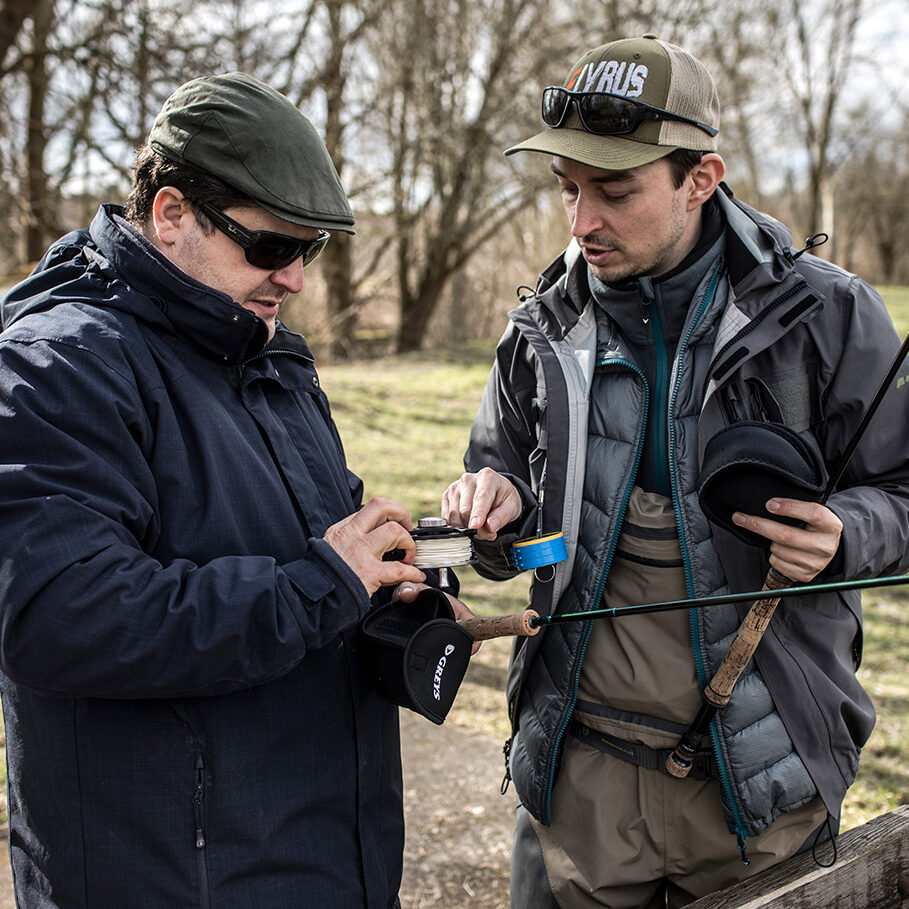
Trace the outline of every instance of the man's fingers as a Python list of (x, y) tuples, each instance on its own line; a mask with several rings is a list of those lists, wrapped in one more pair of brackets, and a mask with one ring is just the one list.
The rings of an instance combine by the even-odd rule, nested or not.
[[(418, 583), (425, 581), (425, 574), (412, 565), (415, 555), (415, 544), (410, 532), (411, 522), (406, 508), (389, 500), (374, 498), (367, 503), (359, 511), (328, 528), (323, 536), (325, 540), (358, 576), (370, 595), (382, 586), (408, 581)], [(404, 553), (400, 560), (384, 561), (385, 554), (396, 550)]]
[(771, 519), (766, 519), (751, 515), (742, 515), (737, 513), (734, 517), (735, 523), (767, 539), (779, 552), (788, 551), (824, 555), (831, 557), (837, 549), (830, 534), (785, 524)]
[(782, 498), (773, 498), (766, 503), (767, 511), (773, 515), (783, 516), (800, 521), (808, 528), (821, 532), (842, 533), (842, 521), (827, 507), (819, 503)]
[(777, 544), (772, 544), (769, 557), (770, 565), (778, 572), (794, 582), (801, 583), (807, 583), (813, 580), (826, 566), (828, 560), (822, 557), (808, 557), (804, 552), (788, 549)]
[(478, 478), (472, 501), (470, 505), (470, 514), (467, 526), (471, 529), (478, 530), (486, 525), (491, 532), (498, 528), (489, 524), (488, 517), (497, 497), (497, 487), (494, 481), (487, 476), (481, 474)]
[(791, 532), (797, 529), (773, 519), (736, 512), (732, 515), (734, 523), (773, 542), (781, 541), (786, 536), (791, 537)]
[(399, 600), (405, 603), (413, 602), (417, 597), (422, 589), (424, 589), (427, 585), (419, 583), (403, 582), (395, 590), (393, 596), (393, 600)]
[(423, 584), (426, 580), (426, 576), (422, 571), (407, 563), (400, 561), (381, 561), (376, 563), (377, 567), (374, 576), (376, 583), (372, 592), (379, 587), (384, 586), (398, 585), (404, 583)]
[(467, 527), (471, 512), (471, 506), (476, 484), (474, 474), (464, 474), (458, 481), (452, 483), (443, 495), (440, 513), (449, 525), (457, 527)]
[(407, 509), (402, 505), (386, 498), (373, 497), (352, 516), (352, 521), (360, 528), (367, 532), (385, 523), (396, 522), (408, 530), (412, 528), (412, 519)]
[(762, 536), (770, 541), (770, 564), (778, 571), (794, 581), (809, 582), (826, 568), (838, 550), (842, 531), (842, 522), (830, 509), (821, 504), (781, 498), (768, 500), (767, 510), (776, 517), (784, 517), (798, 520), (802, 526), (786, 524), (772, 518), (736, 513), (732, 517), (736, 524)]
[(466, 473), (446, 490), (441, 499), (441, 515), (452, 526), (474, 529), (479, 540), (494, 540), (499, 530), (521, 514), (521, 498), (514, 486), (510, 481), (490, 468), (484, 468), (476, 474)]
[(453, 610), (455, 619), (458, 620), (474, 617), (474, 613), (461, 601), (452, 595), (445, 593)]
[(385, 553), (400, 550), (405, 554), (400, 560), (412, 565), (415, 554), (415, 542), (410, 532), (403, 526), (395, 522), (388, 522), (374, 528), (364, 535), (364, 539), (368, 548), (380, 560)]

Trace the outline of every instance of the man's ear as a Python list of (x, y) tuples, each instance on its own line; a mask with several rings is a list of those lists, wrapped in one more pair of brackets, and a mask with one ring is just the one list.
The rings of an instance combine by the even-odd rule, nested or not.
[(725, 175), (726, 168), (723, 159), (716, 153), (709, 152), (704, 154), (701, 160), (692, 170), (689, 175), (692, 181), (692, 188), (689, 198), (688, 209), (692, 210), (702, 205), (710, 198)]
[(192, 212), (188, 202), (180, 191), (174, 187), (166, 186), (157, 191), (152, 207), (151, 239), (153, 244), (164, 251), (171, 249), (182, 239), (193, 218)]

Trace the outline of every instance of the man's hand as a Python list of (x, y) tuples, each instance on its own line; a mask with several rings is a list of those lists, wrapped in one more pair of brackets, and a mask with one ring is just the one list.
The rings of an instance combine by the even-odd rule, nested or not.
[[(410, 603), (414, 601), (421, 590), (427, 589), (428, 585), (404, 582), (394, 592), (393, 600), (399, 600), (405, 603)], [(445, 591), (441, 591), (448, 599), (452, 607), (456, 621), (474, 616), (471, 610), (461, 601)], [(481, 641), (475, 641), (472, 646), (471, 656), (480, 649)]]
[(804, 527), (794, 527), (771, 519), (736, 512), (733, 516), (734, 523), (771, 540), (770, 565), (780, 573), (796, 582), (810, 582), (831, 562), (838, 549), (843, 527), (842, 522), (829, 508), (820, 504), (784, 498), (773, 498), (765, 504), (769, 512), (795, 519), (803, 523)]
[(501, 528), (520, 516), (522, 509), (521, 497), (511, 482), (490, 468), (484, 468), (476, 473), (464, 473), (459, 480), (450, 485), (443, 495), (441, 503), (441, 515), (452, 526), (477, 530), (477, 540), (494, 540)]
[[(370, 596), (381, 586), (397, 584), (403, 581), (420, 583), (426, 580), (424, 573), (413, 566), (415, 545), (410, 533), (412, 522), (407, 508), (384, 498), (373, 498), (358, 511), (327, 529), (323, 537), (360, 579)], [(401, 560), (382, 561), (383, 554), (393, 550), (403, 550), (404, 556)]]

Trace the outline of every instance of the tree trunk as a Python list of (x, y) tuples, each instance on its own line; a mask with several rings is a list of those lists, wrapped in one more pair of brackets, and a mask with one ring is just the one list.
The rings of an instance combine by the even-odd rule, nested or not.
[(423, 282), (417, 294), (401, 300), (399, 326), (396, 347), (397, 353), (406, 353), (420, 350), (423, 345), (431, 319), (440, 301), (446, 278), (438, 277)]
[(49, 78), (47, 67), (47, 42), (53, 16), (53, 0), (40, 0), (34, 11), (34, 44), (28, 67), (28, 103), (29, 109), (26, 133), (25, 232), (25, 253), (27, 262), (37, 261), (43, 255), (47, 240), (47, 226), (49, 222), (49, 204), (48, 179), (45, 167), (45, 154), (47, 142), (45, 111)]
[[(332, 238), (322, 255), (327, 294), (327, 305), (330, 321), (332, 358), (351, 359), (355, 356), (355, 330), (358, 316), (352, 271), (351, 235), (338, 231)], [(331, 26), (332, 44), (323, 75), (322, 85), (326, 98), (325, 142), (328, 151), (340, 175), (344, 168), (344, 128), (343, 111), (346, 82), (343, 18), (346, 3), (342, 2), (326, 2), (325, 7)]]
[(327, 289), (327, 305), (330, 318), (331, 343), (330, 347), (332, 359), (354, 359), (356, 352), (355, 330), (358, 312), (352, 279), (351, 235), (341, 232), (334, 234), (321, 256), (322, 267)]

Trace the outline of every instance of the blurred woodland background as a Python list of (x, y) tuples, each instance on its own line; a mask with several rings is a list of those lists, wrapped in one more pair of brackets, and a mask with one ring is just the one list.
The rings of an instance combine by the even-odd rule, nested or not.
[(322, 359), (407, 351), (498, 335), (519, 284), (530, 284), (569, 237), (544, 156), (503, 157), (502, 149), (538, 130), (540, 89), (563, 80), (571, 64), (588, 49), (613, 38), (651, 33), (685, 46), (712, 67), (723, 107), (720, 146), (735, 194), (790, 224), (796, 245), (820, 230), (831, 236), (818, 252), (878, 285), (909, 284), (909, 6), (905, 0), (465, 0), (115, 0), (0, 0), (0, 272), (9, 284), (30, 267), (55, 237), (89, 222), (100, 201), (123, 201), (134, 156), (164, 99), (182, 82), (201, 74), (241, 69), (284, 91), (322, 130), (358, 217), (358, 236), (336, 235), (311, 270), (303, 294), (281, 313), (291, 326), (306, 333)]

